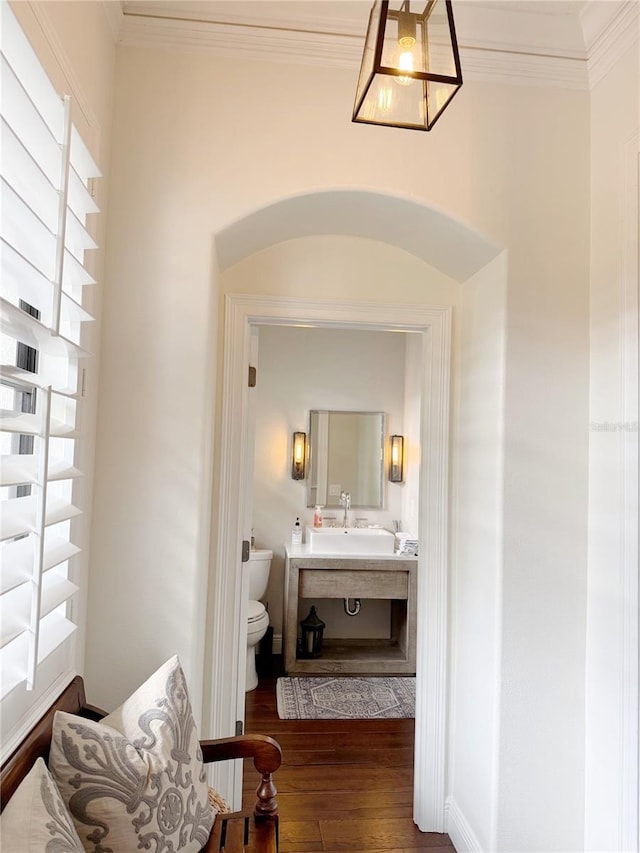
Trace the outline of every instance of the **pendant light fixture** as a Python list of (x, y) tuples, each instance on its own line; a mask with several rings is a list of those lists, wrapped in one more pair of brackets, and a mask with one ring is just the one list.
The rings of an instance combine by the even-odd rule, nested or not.
[(364, 123), (427, 131), (431, 129), (462, 84), (460, 61), (451, 4), (451, 0), (430, 0), (419, 2), (408, 0), (375, 0), (370, 15), (354, 105), (353, 121)]

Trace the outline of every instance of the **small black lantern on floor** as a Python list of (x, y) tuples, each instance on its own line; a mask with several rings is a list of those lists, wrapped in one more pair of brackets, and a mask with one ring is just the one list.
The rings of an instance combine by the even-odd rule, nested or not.
[(302, 656), (305, 658), (316, 658), (321, 656), (323, 633), (326, 624), (318, 617), (315, 606), (311, 606), (310, 612), (305, 619), (301, 621), (302, 637)]

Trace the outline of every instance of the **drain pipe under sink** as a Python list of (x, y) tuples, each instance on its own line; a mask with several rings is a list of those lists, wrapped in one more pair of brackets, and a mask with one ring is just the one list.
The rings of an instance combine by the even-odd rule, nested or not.
[(344, 598), (344, 609), (346, 614), (350, 616), (355, 616), (360, 612), (361, 606), (361, 600), (358, 598), (353, 599), (354, 603), (354, 608), (350, 609), (349, 603), (352, 599)]

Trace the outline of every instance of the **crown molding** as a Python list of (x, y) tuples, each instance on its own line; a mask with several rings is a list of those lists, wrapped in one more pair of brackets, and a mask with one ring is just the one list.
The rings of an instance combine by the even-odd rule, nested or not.
[[(464, 79), (585, 90), (594, 86), (638, 37), (638, 0), (589, 0), (579, 5), (579, 15), (553, 14), (548, 10), (536, 14), (537, 5), (530, 3), (459, 3), (456, 23)], [(149, 0), (122, 3), (112, 0), (104, 5), (119, 45), (139, 47), (161, 47), (211, 53), (222, 57), (351, 68), (359, 67), (366, 22), (330, 15), (293, 14), (282, 4), (263, 4), (270, 14), (263, 14), (260, 3), (242, 4), (207, 4), (185, 0), (177, 4), (160, 3)], [(362, 8), (368, 14), (368, 4)]]
[[(125, 46), (140, 47), (164, 47), (210, 53), (224, 57), (339, 67), (357, 70), (361, 61), (363, 34), (334, 33), (267, 27), (263, 23), (256, 27), (255, 19), (239, 24), (197, 20), (178, 20), (126, 14), (120, 32), (119, 43)], [(464, 78), (495, 82), (529, 84), (574, 89), (586, 89), (588, 85), (586, 61), (575, 57), (553, 56), (505, 50), (476, 40), (472, 46), (459, 44)]]
[(224, 57), (331, 65), (352, 67), (357, 66), (361, 58), (362, 36), (303, 31), (245, 24), (233, 24), (222, 22), (166, 19), (124, 15), (123, 27), (120, 32), (119, 43), (126, 46), (158, 46), (208, 52)]
[(627, 50), (638, 42), (640, 31), (640, 3), (636, 0), (622, 0), (624, 1), (605, 4), (593, 2), (586, 5), (581, 14), (581, 21), (588, 52), (588, 71), (590, 88), (595, 87), (606, 75)]
[(563, 57), (556, 57), (522, 53), (511, 53), (477, 48), (465, 48), (461, 46), (460, 53), (464, 79), (484, 82), (514, 85), (534, 85), (557, 89), (588, 90), (589, 85), (586, 61)]
[[(172, 3), (165, 0), (128, 0), (124, 4), (125, 18), (158, 19), (174, 22), (183, 20), (202, 25), (214, 24), (225, 25), (236, 25), (249, 28), (269, 30), (286, 30), (294, 32), (311, 32), (351, 36), (363, 40), (369, 15), (370, 3), (362, 0), (363, 13), (359, 18), (338, 16), (334, 14), (310, 14), (306, 8), (302, 13), (294, 3), (248, 2), (192, 2), (188, 0), (178, 0)], [(335, 9), (334, 2), (325, 2), (326, 9), (331, 10)]]
[(120, 0), (101, 0), (101, 4), (114, 40), (117, 42), (123, 25), (124, 15)]

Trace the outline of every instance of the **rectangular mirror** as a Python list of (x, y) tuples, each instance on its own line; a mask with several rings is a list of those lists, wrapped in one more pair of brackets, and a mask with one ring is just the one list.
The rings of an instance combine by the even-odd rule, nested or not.
[(385, 417), (383, 412), (359, 412), (312, 410), (310, 414), (308, 484), (307, 503), (309, 507), (319, 505), (329, 508), (340, 508), (340, 491), (350, 492), (352, 508), (382, 509), (383, 503), (383, 476)]

